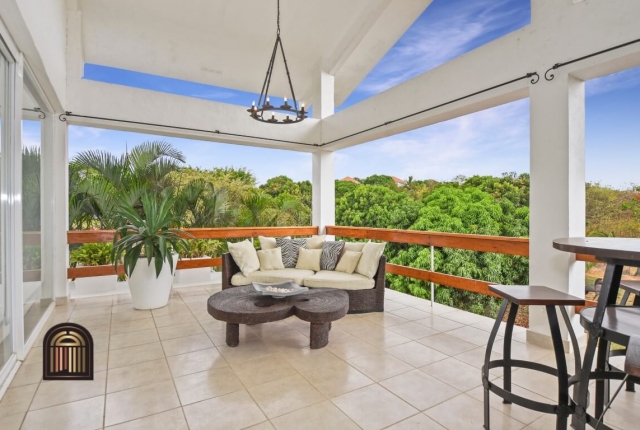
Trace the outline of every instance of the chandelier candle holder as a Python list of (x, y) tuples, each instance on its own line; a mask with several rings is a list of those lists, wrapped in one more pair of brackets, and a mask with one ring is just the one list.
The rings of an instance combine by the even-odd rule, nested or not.
[[(280, 1), (277, 0), (277, 35), (266, 75), (257, 105), (254, 101), (248, 111), (252, 119), (271, 124), (292, 124), (300, 122), (307, 118), (307, 114), (304, 103), (298, 104), (293, 87), (280, 34)], [(281, 51), (286, 73), (292, 100), (290, 105), (286, 97), (284, 97), (284, 103), (278, 107), (270, 104), (269, 91), (275, 60), (277, 55), (278, 49)], [(283, 120), (276, 119), (276, 112), (286, 115)]]

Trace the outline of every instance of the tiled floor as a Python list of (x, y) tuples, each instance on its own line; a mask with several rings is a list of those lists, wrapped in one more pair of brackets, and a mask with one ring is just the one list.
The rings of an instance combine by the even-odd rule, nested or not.
[[(225, 430), (244, 429), (478, 429), (482, 428), (482, 395), (480, 370), (492, 320), (439, 305), (432, 309), (429, 302), (388, 290), (385, 313), (350, 315), (333, 324), (328, 347), (312, 351), (308, 348), (308, 325), (294, 317), (282, 322), (241, 328), (241, 344), (235, 349), (225, 345), (224, 324), (212, 319), (206, 311), (206, 299), (220, 287), (178, 289), (172, 293), (169, 306), (153, 311), (134, 311), (127, 295), (82, 300), (56, 308), (48, 326), (67, 320), (84, 324), (93, 334), (95, 346), (95, 380), (73, 382), (41, 381), (42, 348), (33, 348), (0, 403), (0, 429), (218, 429)], [(553, 418), (492, 399), (492, 429), (554, 429)], [(555, 392), (552, 378), (518, 369), (513, 376), (515, 392), (535, 400), (552, 402)], [(623, 392), (608, 415), (608, 422), (620, 429), (634, 429), (640, 421), (640, 395)], [(553, 364), (552, 351), (515, 341), (514, 355)], [(514, 338), (522, 341), (524, 330), (517, 327)], [(501, 342), (497, 342), (495, 357), (500, 357)], [(495, 370), (492, 378), (501, 378), (501, 371)]]

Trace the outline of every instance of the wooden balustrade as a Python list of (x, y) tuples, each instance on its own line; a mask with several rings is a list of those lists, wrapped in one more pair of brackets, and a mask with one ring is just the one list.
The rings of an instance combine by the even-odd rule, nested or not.
[[(242, 227), (220, 228), (203, 228), (185, 229), (187, 239), (217, 239), (250, 238), (261, 236), (279, 237), (284, 236), (309, 236), (318, 234), (318, 226), (304, 226), (300, 227)], [(88, 231), (68, 231), (67, 238), (68, 244), (99, 243), (112, 242), (115, 230), (90, 230)], [(71, 279), (98, 276), (116, 275), (113, 265), (105, 265), (103, 266), (95, 266), (68, 268), (68, 278)], [(188, 269), (221, 266), (221, 258), (204, 258), (200, 259), (187, 259), (179, 260), (176, 269)], [(119, 266), (118, 274), (123, 275), (123, 268)]]

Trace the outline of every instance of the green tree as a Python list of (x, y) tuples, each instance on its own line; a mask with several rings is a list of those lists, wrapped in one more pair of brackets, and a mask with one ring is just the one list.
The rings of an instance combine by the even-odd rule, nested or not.
[(392, 190), (397, 190), (398, 187), (395, 181), (391, 176), (385, 175), (372, 175), (364, 179), (355, 178), (362, 184), (367, 185), (377, 185), (386, 187)]
[(337, 180), (335, 182), (335, 193), (336, 201), (342, 197), (346, 194), (353, 191), (359, 184), (349, 181)]

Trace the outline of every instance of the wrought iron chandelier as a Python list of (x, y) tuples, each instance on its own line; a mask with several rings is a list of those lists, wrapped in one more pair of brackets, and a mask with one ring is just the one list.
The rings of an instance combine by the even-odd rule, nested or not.
[[(291, 124), (300, 122), (307, 118), (304, 103), (298, 105), (292, 83), (280, 34), (280, 0), (277, 0), (277, 34), (275, 43), (257, 106), (254, 101), (251, 107), (247, 110), (252, 118), (259, 121), (272, 124)], [(273, 70), (278, 48), (280, 48), (292, 97), (292, 105), (288, 102), (286, 97), (284, 97), (284, 103), (280, 106), (274, 106), (270, 104), (269, 91)], [(285, 119), (280, 120), (275, 116), (275, 112), (279, 112), (286, 115)]]

